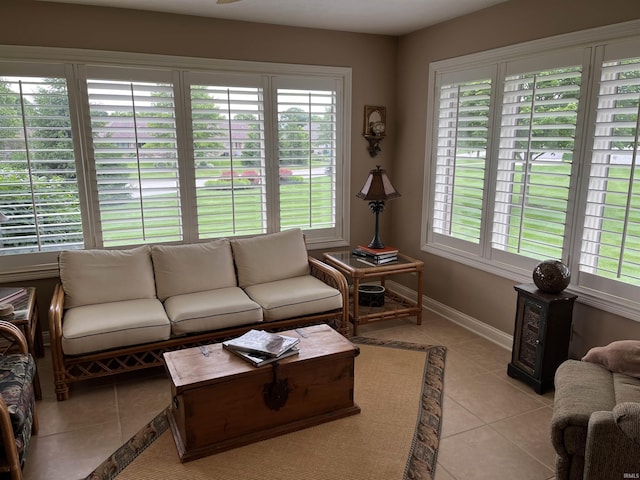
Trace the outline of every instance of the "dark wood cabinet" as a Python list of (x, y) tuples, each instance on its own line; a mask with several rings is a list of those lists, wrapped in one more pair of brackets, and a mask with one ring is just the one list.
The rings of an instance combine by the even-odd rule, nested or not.
[(512, 360), (507, 369), (508, 375), (521, 380), (530, 385), (536, 392), (540, 394), (553, 387), (555, 371), (560, 364), (568, 358), (568, 350), (571, 332), (573, 306), (577, 296), (563, 292), (552, 294), (539, 291), (534, 284), (523, 284), (514, 287), (517, 292), (517, 305), (513, 343)]

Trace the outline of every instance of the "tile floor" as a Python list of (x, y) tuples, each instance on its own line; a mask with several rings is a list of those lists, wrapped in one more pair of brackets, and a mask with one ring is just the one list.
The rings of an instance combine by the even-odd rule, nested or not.
[[(510, 352), (432, 313), (425, 313), (422, 326), (417, 326), (410, 318), (362, 326), (359, 333), (365, 336), (447, 346), (444, 411), (436, 480), (513, 480), (545, 480), (554, 478), (554, 452), (550, 442), (549, 427), (552, 411), (553, 393), (538, 395), (526, 385), (505, 375)], [(54, 394), (50, 358), (48, 354), (39, 364), (44, 399), (38, 402), (40, 425), (39, 435), (33, 438), (24, 473), (25, 480), (82, 480), (100, 463), (165, 407), (170, 402), (169, 387), (162, 368), (129, 376), (75, 385), (67, 402), (57, 402)]]

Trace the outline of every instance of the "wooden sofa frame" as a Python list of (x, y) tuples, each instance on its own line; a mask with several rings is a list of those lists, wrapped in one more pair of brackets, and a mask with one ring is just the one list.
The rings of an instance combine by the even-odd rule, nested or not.
[(56, 284), (49, 309), (49, 327), (53, 369), (56, 395), (59, 401), (68, 400), (70, 384), (82, 381), (164, 365), (163, 352), (207, 344), (240, 335), (253, 328), (275, 331), (322, 323), (327, 323), (345, 336), (349, 336), (348, 312), (349, 302), (349, 294), (347, 281), (341, 273), (334, 268), (309, 255), (309, 262), (312, 275), (340, 291), (343, 299), (342, 308), (318, 314), (267, 322), (263, 322), (169, 338), (168, 340), (137, 345), (80, 355), (65, 355), (62, 349), (62, 328), (64, 308), (64, 291), (61, 283)]

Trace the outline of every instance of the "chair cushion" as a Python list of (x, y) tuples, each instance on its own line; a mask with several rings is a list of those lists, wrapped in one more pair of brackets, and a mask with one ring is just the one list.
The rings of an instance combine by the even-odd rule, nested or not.
[(264, 235), (247, 238), (231, 240), (232, 249), (238, 276), (238, 285), (243, 288), (253, 285), (301, 276), (309, 274), (310, 269), (308, 259), (308, 254), (301, 229), (293, 229), (277, 233)]
[(11, 420), (14, 432), (19, 432), (30, 415), (34, 405), (33, 380), (35, 373), (35, 363), (31, 355), (18, 354), (0, 355), (0, 394), (7, 405)]
[(264, 321), (271, 321), (308, 315), (334, 310), (342, 307), (342, 297), (340, 291), (329, 286), (320, 280), (310, 275), (309, 275), (253, 285), (245, 289), (248, 295), (263, 308)]
[(59, 258), (60, 276), (65, 293), (65, 308), (71, 308), (86, 305), (97, 304), (127, 300), (155, 298), (156, 294), (154, 277), (149, 246), (142, 246), (128, 250), (73, 250), (61, 252)]
[[(9, 414), (14, 432), (14, 440), (20, 463), (22, 462), (29, 448), (35, 408), (35, 397), (33, 387), (36, 365), (31, 355), (15, 354), (0, 356), (0, 394), (7, 405)], [(0, 444), (4, 443), (0, 437)]]
[(151, 342), (167, 340), (170, 336), (170, 323), (161, 302), (156, 299), (141, 299), (82, 306), (70, 309), (65, 312), (62, 330), (62, 348), (65, 354), (74, 355)]
[(228, 239), (220, 239), (212, 242), (183, 245), (152, 245), (151, 250), (158, 298), (162, 301), (171, 296), (237, 286), (231, 247)]
[(181, 295), (168, 298), (165, 302), (165, 308), (171, 322), (172, 335), (180, 335), (195, 332), (214, 330), (259, 322), (263, 319), (261, 307), (247, 296), (243, 290), (237, 287), (226, 288)]

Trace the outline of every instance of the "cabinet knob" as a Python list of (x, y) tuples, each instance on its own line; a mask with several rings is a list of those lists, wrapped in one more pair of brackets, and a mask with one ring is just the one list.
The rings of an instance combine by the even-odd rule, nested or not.
[(539, 339), (536, 339), (535, 341), (535, 345), (539, 345), (541, 343)]

